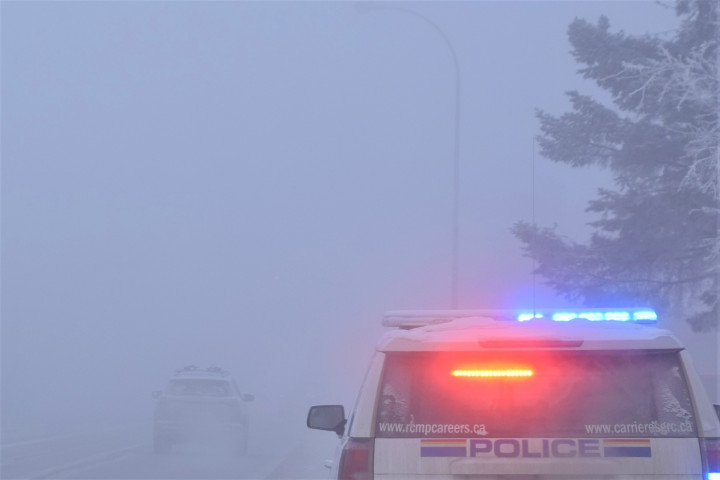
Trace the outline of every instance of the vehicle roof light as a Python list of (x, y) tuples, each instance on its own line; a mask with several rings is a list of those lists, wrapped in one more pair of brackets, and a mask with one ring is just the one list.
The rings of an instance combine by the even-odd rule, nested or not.
[(591, 310), (583, 310), (575, 311), (569, 310), (547, 311), (528, 313), (521, 313), (517, 316), (517, 320), (521, 322), (532, 320), (534, 318), (550, 318), (554, 321), (559, 322), (568, 322), (577, 319), (582, 319), (590, 321), (613, 321), (643, 323), (653, 323), (657, 322), (657, 315), (653, 310), (645, 309), (595, 309)]
[(633, 320), (638, 321), (650, 321), (654, 322), (657, 321), (657, 314), (653, 311), (638, 311), (633, 313)]
[(605, 319), (607, 320), (626, 321), (630, 320), (630, 314), (627, 312), (607, 312), (605, 315)]
[(543, 314), (539, 313), (529, 313), (525, 314), (522, 314), (518, 315), (518, 321), (522, 322), (531, 320), (534, 318), (543, 318)]

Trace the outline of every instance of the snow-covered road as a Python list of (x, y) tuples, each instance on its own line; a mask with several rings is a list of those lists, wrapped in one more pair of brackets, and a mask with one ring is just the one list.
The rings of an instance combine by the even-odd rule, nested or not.
[(119, 427), (97, 428), (57, 435), (36, 437), (4, 435), (2, 443), (2, 463), (1, 478), (6, 479), (180, 479), (321, 479), (327, 477), (327, 470), (322, 463), (332, 455), (336, 439), (318, 432), (308, 431), (288, 441), (280, 436), (257, 435), (253, 438), (247, 455), (240, 457), (219, 449), (207, 448), (202, 445), (178, 445), (169, 454), (157, 455), (153, 453), (151, 443), (151, 424), (133, 424)]

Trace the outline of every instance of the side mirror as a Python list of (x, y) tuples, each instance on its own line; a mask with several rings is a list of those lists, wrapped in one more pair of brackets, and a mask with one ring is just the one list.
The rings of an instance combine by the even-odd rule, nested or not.
[(162, 396), (162, 391), (153, 391), (152, 394), (152, 398), (156, 399)]
[(714, 407), (719, 419), (720, 419), (720, 404), (714, 404)]
[(243, 402), (249, 402), (254, 401), (255, 397), (253, 394), (243, 394), (242, 397)]
[(309, 411), (307, 419), (307, 424), (308, 428), (335, 432), (339, 436), (343, 436), (345, 429), (345, 425), (347, 421), (345, 417), (344, 408), (342, 405), (320, 405), (318, 406), (312, 406)]

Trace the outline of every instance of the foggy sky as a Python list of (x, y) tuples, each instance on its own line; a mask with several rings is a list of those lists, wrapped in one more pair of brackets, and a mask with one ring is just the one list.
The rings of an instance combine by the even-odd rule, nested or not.
[[(387, 309), (449, 308), (455, 75), (451, 54), (438, 33), (414, 15), (385, 8), (364, 12), (349, 2), (2, 2), (2, 420), (5, 425), (102, 419), (150, 418), (152, 390), (160, 389), (173, 370), (187, 364), (218, 364), (232, 371), (243, 389), (257, 395), (257, 402), (303, 424), (305, 408), (312, 403), (351, 403), (380, 328), (380, 315)], [(538, 225), (558, 224), (561, 232), (581, 240), (589, 233), (585, 205), (608, 174), (557, 166), (535, 154), (535, 199), (532, 195), (533, 138), (539, 131), (535, 108), (558, 114), (570, 108), (563, 92), (574, 89), (604, 98), (595, 86), (579, 78), (565, 31), (575, 16), (594, 21), (607, 14), (613, 30), (631, 34), (668, 32), (677, 26), (674, 11), (648, 1), (620, 2), (512, 2), (402, 3), (433, 21), (446, 33), (457, 55), (460, 69), (460, 307), (525, 307), (532, 299), (531, 265), (508, 230), (517, 220), (531, 221), (534, 201)], [(563, 302), (539, 286), (538, 302), (547, 305)]]

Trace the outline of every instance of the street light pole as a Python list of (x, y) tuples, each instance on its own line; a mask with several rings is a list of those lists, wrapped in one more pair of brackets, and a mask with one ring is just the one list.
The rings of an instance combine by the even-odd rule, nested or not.
[(452, 183), (453, 187), (452, 214), (451, 283), (451, 308), (458, 308), (458, 283), (459, 261), (459, 200), (460, 178), (459, 143), (460, 109), (460, 73), (459, 62), (454, 47), (445, 33), (438, 25), (427, 17), (414, 10), (394, 5), (387, 5), (374, 2), (359, 2), (355, 5), (362, 11), (368, 11), (375, 9), (393, 10), (406, 13), (420, 19), (438, 33), (450, 51), (455, 70), (455, 99), (453, 177)]

